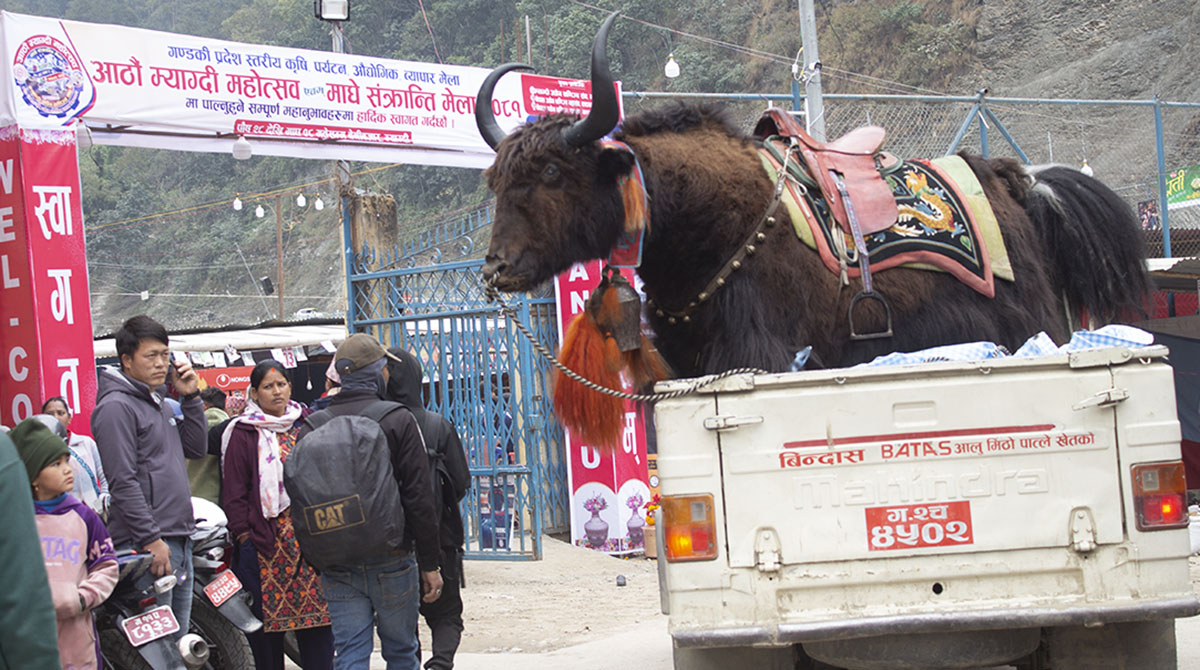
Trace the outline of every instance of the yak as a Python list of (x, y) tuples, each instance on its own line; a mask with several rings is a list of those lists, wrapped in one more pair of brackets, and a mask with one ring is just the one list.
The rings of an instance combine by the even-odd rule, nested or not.
[[(564, 114), (544, 116), (505, 134), (492, 115), (492, 92), (499, 77), (524, 65), (506, 63), (491, 72), (481, 87), (475, 109), (478, 129), (497, 154), (484, 176), (495, 197), (495, 218), (482, 274), (495, 288), (509, 292), (530, 290), (580, 261), (607, 257), (628, 227), (628, 202), (622, 186), (640, 169), (647, 206), (642, 259), (638, 268), (648, 305), (645, 316), (656, 347), (676, 376), (691, 377), (745, 367), (784, 372), (804, 347), (811, 347), (813, 364), (834, 368), (868, 361), (879, 354), (973, 341), (992, 341), (1012, 349), (1042, 330), (1061, 343), (1069, 334), (1076, 314), (1098, 324), (1143, 311), (1149, 290), (1140, 224), (1128, 204), (1099, 181), (1067, 166), (1028, 167), (1009, 159), (961, 154), (988, 198), (1011, 262), (1013, 281), (997, 280), (990, 298), (949, 274), (901, 266), (874, 274), (874, 291), (885, 298), (891, 315), (876, 301), (864, 301), (859, 319), (880, 331), (891, 317), (891, 337), (852, 339), (850, 304), (862, 291), (863, 276), (846, 279), (829, 270), (815, 251), (798, 240), (786, 210), (775, 211), (776, 226), (760, 227), (776, 188), (758, 153), (760, 141), (738, 127), (715, 105), (674, 103), (621, 119), (605, 50), (612, 15), (595, 37), (591, 65), (593, 104), (585, 118)], [(729, 262), (759, 226), (753, 251), (728, 272)]]

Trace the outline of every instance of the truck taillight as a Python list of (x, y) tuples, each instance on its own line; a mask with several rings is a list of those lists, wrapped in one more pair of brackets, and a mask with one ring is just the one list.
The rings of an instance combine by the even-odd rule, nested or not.
[(662, 496), (661, 503), (667, 561), (678, 562), (716, 559), (718, 553), (716, 539), (714, 508), (714, 497), (710, 494), (702, 495), (672, 496)]
[(1184, 464), (1180, 461), (1165, 462), (1134, 465), (1131, 470), (1138, 529), (1142, 531), (1187, 527), (1188, 523), (1188, 515), (1186, 507), (1186, 489)]

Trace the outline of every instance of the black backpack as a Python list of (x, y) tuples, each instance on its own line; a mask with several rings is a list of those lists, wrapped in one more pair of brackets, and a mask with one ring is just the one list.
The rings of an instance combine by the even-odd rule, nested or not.
[(404, 549), (404, 513), (397, 481), (394, 476), (389, 444), (379, 422), (390, 412), (404, 408), (399, 404), (381, 400), (371, 404), (359, 415), (334, 415), (328, 409), (316, 412), (305, 419), (312, 430), (298, 441), (284, 465), (284, 486), (290, 498), (294, 528), (301, 552), (305, 559), (319, 570), (341, 565), (354, 565)]

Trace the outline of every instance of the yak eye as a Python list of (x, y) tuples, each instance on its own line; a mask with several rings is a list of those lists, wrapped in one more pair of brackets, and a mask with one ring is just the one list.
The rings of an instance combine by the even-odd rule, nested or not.
[(550, 182), (556, 179), (560, 175), (560, 170), (556, 164), (550, 163), (543, 169), (542, 176), (543, 181)]

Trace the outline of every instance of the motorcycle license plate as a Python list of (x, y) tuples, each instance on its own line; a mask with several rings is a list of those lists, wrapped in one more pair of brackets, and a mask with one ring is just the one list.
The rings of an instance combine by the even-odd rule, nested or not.
[(243, 588), (241, 583), (231, 570), (226, 570), (219, 575), (214, 581), (204, 587), (204, 591), (213, 605), (218, 607)]
[(125, 634), (132, 646), (138, 647), (176, 632), (180, 629), (179, 625), (169, 606), (159, 606), (144, 613), (124, 620), (121, 624)]

